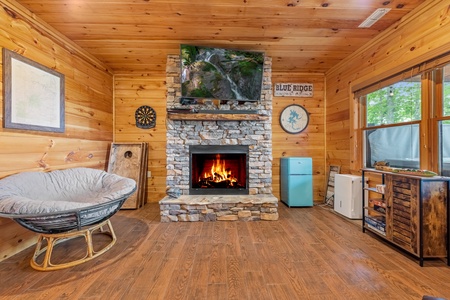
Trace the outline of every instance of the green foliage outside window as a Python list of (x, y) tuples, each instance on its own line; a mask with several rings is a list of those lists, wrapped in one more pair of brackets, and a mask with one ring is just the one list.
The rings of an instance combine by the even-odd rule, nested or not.
[(450, 66), (446, 66), (444, 69), (444, 75), (443, 90), (444, 88), (443, 97), (443, 110), (444, 116), (449, 116), (450, 114)]
[(367, 126), (373, 126), (399, 123), (420, 120), (421, 118), (421, 87), (420, 76), (416, 76), (410, 80), (399, 82), (371, 93), (367, 95)]
[(444, 115), (446, 116), (450, 115), (450, 81), (444, 83)]

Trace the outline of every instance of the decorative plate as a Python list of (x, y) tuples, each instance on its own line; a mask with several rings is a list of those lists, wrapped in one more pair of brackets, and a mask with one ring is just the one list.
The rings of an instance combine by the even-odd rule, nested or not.
[(144, 105), (138, 108), (135, 113), (136, 125), (139, 128), (147, 129), (154, 128), (156, 123), (156, 113), (154, 109), (149, 106)]
[(288, 133), (293, 134), (299, 133), (306, 129), (309, 123), (309, 114), (304, 107), (296, 104), (292, 104), (284, 108), (281, 113), (280, 118), (280, 124), (283, 129)]

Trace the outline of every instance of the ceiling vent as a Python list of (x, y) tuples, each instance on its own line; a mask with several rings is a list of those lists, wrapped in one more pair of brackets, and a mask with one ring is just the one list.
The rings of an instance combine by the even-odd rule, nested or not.
[(358, 26), (360, 28), (368, 28), (370, 27), (380, 19), (388, 12), (392, 9), (388, 8), (378, 8), (378, 9), (374, 11), (371, 15)]

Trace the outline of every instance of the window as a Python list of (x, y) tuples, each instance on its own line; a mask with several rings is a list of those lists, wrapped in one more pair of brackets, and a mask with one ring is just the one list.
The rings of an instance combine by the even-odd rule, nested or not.
[(418, 169), (420, 164), (419, 157), (419, 124), (414, 124), (412, 125), (407, 125), (375, 129), (371, 130), (366, 130), (366, 166), (371, 167), (376, 161), (387, 161), (391, 167), (414, 168)]
[[(444, 176), (450, 176), (450, 64), (446, 64), (442, 69), (442, 106), (442, 110), (438, 109), (438, 110), (443, 112), (443, 116), (438, 116), (437, 120), (438, 124), (439, 144), (439, 166), (440, 174)], [(439, 96), (441, 93), (435, 93)], [(437, 82), (438, 87), (440, 82)], [(440, 100), (435, 102), (440, 103)]]
[(360, 127), (362, 134), (362, 161), (363, 167), (372, 167), (376, 161), (387, 161), (391, 167), (425, 169), (437, 172), (441, 175), (450, 177), (450, 52), (435, 59), (423, 63), (366, 87), (361, 87), (355, 91), (355, 96), (360, 102)]
[(421, 76), (418, 75), (413, 77), (397, 82), (369, 93), (362, 97), (362, 101), (365, 101), (366, 112), (365, 123), (363, 127), (365, 139), (365, 167), (372, 167), (376, 161), (384, 161), (389, 162), (390, 166), (396, 167), (413, 168), (419, 168), (420, 164), (420, 158), (419, 151), (420, 141), (419, 123), (421, 119), (421, 96), (422, 92), (421, 83)]
[(443, 74), (444, 72), (443, 79), (443, 110), (444, 116), (450, 116), (450, 65), (448, 65), (443, 68)]
[(407, 80), (401, 81), (389, 86), (382, 88), (367, 95), (367, 114), (366, 118), (368, 127), (390, 124), (395, 124), (405, 122), (420, 120), (421, 118), (421, 80), (420, 76), (416, 76)]
[(445, 120), (447, 121), (441, 121), (439, 122), (439, 126), (440, 132), (439, 130), (440, 150), (440, 170), (441, 175), (446, 176), (450, 176), (450, 120)]

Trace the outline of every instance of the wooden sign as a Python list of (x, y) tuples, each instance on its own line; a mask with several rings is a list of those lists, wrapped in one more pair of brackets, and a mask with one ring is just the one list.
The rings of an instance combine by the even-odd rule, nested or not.
[(309, 83), (276, 83), (275, 86), (274, 92), (274, 96), (279, 96), (283, 97), (287, 96), (300, 97), (312, 97), (313, 95), (313, 84)]

